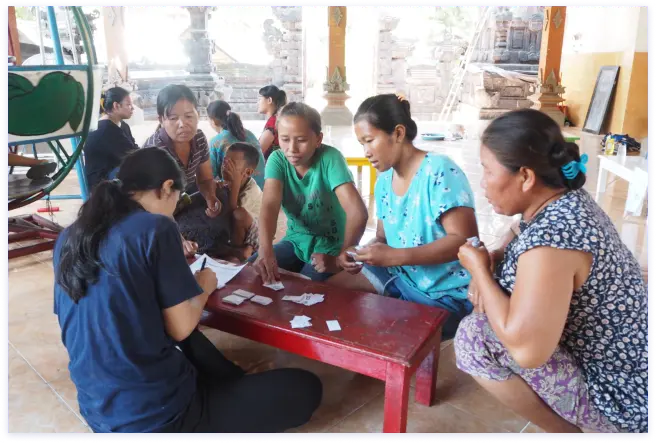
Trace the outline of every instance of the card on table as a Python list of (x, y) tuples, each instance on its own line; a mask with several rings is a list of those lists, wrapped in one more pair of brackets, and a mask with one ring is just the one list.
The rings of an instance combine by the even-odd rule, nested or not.
[(252, 302), (266, 306), (272, 303), (273, 301), (271, 298), (257, 295), (251, 298)]
[(275, 283), (267, 284), (263, 284), (263, 286), (273, 290), (276, 291), (278, 291), (284, 289), (284, 285), (280, 282), (273, 282)]
[(243, 303), (246, 299), (237, 295), (232, 294), (232, 295), (227, 296), (222, 299), (225, 303), (236, 305), (238, 306)]
[(285, 296), (281, 299), (285, 301), (290, 301), (308, 306), (312, 306), (313, 305), (324, 301), (324, 294), (311, 294), (307, 293), (300, 296)]
[(241, 297), (246, 299), (250, 299), (254, 297), (255, 295), (256, 294), (240, 289), (236, 289), (238, 290), (233, 291), (233, 295), (237, 295)]
[(306, 316), (295, 316), (290, 322), (292, 328), (303, 328), (308, 327), (313, 325), (310, 322), (311, 318), (310, 318)]
[(326, 321), (329, 331), (340, 331), (341, 329), (341, 327), (338, 321), (336, 320), (329, 320), (331, 321)]

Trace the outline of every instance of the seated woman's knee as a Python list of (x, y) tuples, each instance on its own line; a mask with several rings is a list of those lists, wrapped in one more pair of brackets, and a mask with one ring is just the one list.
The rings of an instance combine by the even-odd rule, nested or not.
[[(485, 343), (485, 333), (484, 329), (487, 318), (485, 314), (475, 313), (468, 315), (461, 320), (454, 338), (454, 347), (457, 361), (462, 362), (466, 360), (470, 365), (475, 360), (477, 365), (485, 365), (484, 362), (490, 360), (489, 351)], [(471, 355), (474, 350), (476, 355)]]
[(252, 216), (249, 214), (247, 210), (242, 207), (239, 207), (233, 211), (232, 216), (234, 221), (238, 224), (242, 226), (248, 227), (252, 224), (253, 220)]

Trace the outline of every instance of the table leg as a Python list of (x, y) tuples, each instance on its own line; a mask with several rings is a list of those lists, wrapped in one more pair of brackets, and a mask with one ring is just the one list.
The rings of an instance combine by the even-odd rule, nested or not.
[(603, 162), (600, 162), (599, 168), (599, 172), (597, 186), (595, 198), (598, 201), (600, 197), (600, 194), (606, 192), (606, 186), (607, 182), (608, 170), (604, 168)]
[(426, 406), (431, 406), (434, 401), (440, 348), (439, 342), (430, 353), (426, 357), (417, 370), (416, 374), (415, 397), (416, 402)]
[(374, 195), (375, 185), (377, 178), (377, 170), (372, 166), (370, 166), (370, 195)]
[(399, 364), (388, 363), (385, 390), (384, 419), (383, 432), (388, 433), (405, 433), (406, 431), (408, 408), (408, 402), (410, 383), (410, 373), (409, 368)]
[(647, 194), (648, 189), (645, 183), (641, 183), (633, 181), (629, 181), (629, 186), (626, 203), (625, 202), (624, 216), (630, 213), (632, 215), (638, 217), (642, 215), (643, 207)]

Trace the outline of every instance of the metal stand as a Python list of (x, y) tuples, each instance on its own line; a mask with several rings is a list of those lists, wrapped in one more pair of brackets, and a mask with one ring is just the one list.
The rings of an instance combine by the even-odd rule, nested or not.
[(24, 240), (34, 240), (39, 239), (48, 241), (38, 243), (34, 245), (12, 249), (8, 251), (8, 259), (22, 257), (28, 255), (53, 249), (57, 238), (63, 227), (38, 215), (22, 215), (24, 216), (10, 217), (8, 221), (8, 231), (9, 229), (8, 243), (12, 243)]

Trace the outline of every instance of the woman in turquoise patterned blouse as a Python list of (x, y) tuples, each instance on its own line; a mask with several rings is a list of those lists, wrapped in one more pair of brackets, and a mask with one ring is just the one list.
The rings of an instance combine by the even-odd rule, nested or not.
[(354, 119), (354, 129), (366, 157), (379, 172), (375, 190), (377, 230), (375, 239), (367, 245), (356, 250), (354, 260), (345, 267), (346, 271), (332, 278), (328, 283), (445, 309), (452, 313), (443, 328), (443, 339), (452, 338), (461, 319), (472, 311), (472, 306), (466, 295), (471, 276), (457, 261), (457, 252), (468, 238), (478, 236), (474, 207), (474, 197), (468, 181), (461, 169), (449, 157), (419, 150), (412, 143), (417, 134), (417, 125), (411, 117), (409, 102), (391, 93), (368, 98), (360, 105)]
[(241, 119), (238, 114), (232, 112), (229, 104), (224, 101), (218, 100), (210, 103), (207, 109), (207, 113), (212, 127), (218, 134), (209, 142), (210, 154), (210, 160), (214, 177), (222, 178), (221, 173), (221, 167), (228, 147), (234, 143), (239, 142), (245, 142), (250, 144), (258, 150), (260, 158), (253, 177), (258, 186), (262, 189), (264, 184), (264, 169), (265, 161), (258, 140), (251, 131), (244, 128)]

